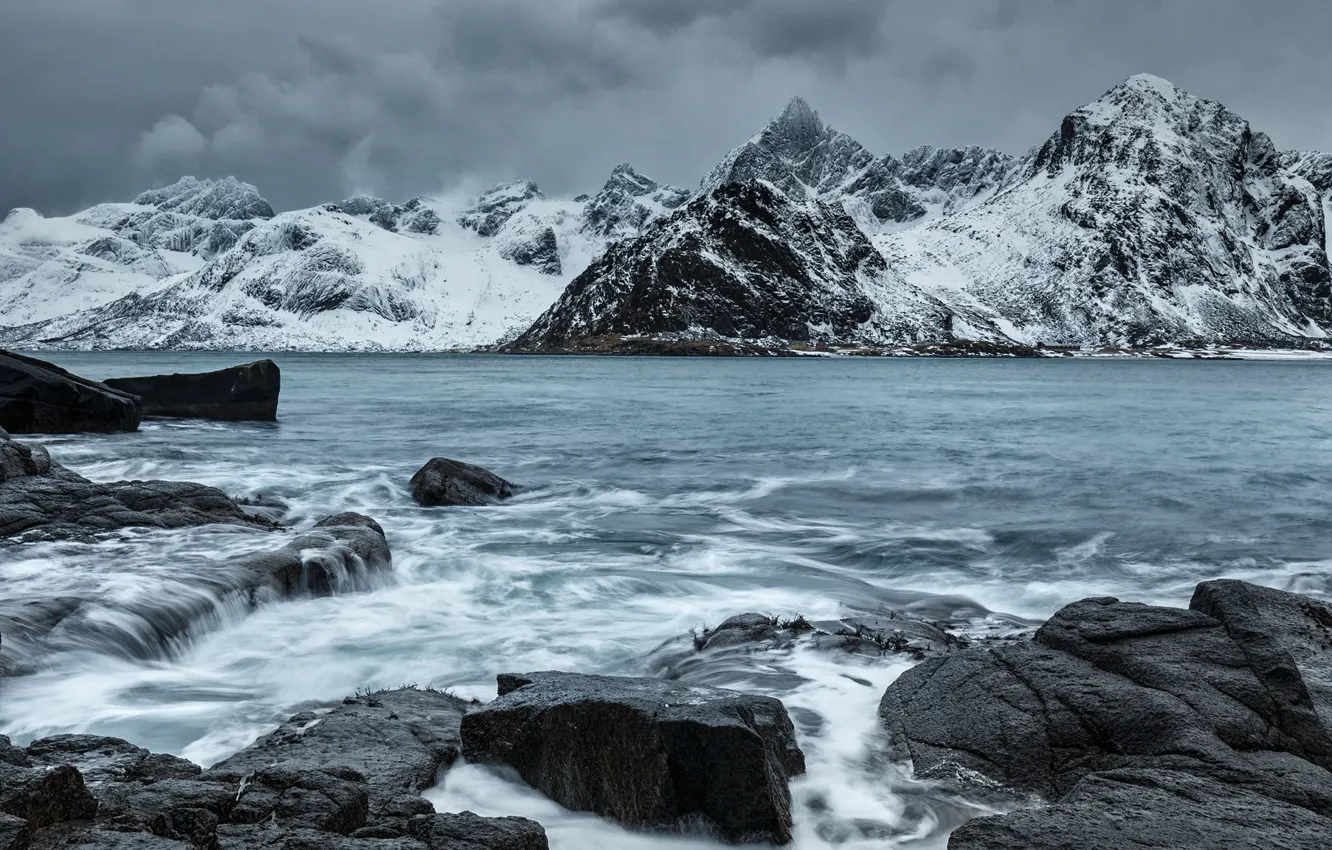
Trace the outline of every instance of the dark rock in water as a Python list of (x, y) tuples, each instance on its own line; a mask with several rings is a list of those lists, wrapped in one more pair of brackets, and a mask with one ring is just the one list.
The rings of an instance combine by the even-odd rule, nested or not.
[(139, 400), (131, 394), (76, 376), (53, 364), (0, 349), (0, 426), (12, 433), (62, 433), (132, 431), (137, 430), (142, 414)]
[(267, 359), (211, 372), (107, 379), (104, 383), (111, 388), (140, 397), (143, 415), (176, 418), (200, 418), (231, 421), (249, 420), (276, 421), (280, 391), (280, 370), (276, 363)]
[(286, 516), (290, 509), (288, 504), (280, 499), (266, 494), (259, 494), (252, 497), (244, 497), (235, 499), (236, 503), (241, 510), (249, 516), (261, 518), (275, 524), (280, 523)]
[(550, 672), (499, 676), (499, 698), (465, 716), (462, 723), (463, 752), (470, 761), (512, 766), (524, 780), (567, 808), (608, 816), (631, 828), (700, 831), (734, 842), (761, 841), (787, 842), (792, 838), (788, 778), (804, 772), (804, 760), (784, 705), (776, 699), (720, 689), (684, 686), (660, 680), (607, 677)]
[(429, 831), (423, 835), (428, 845), (433, 850), (547, 850), (548, 844), (544, 830), (539, 824), (521, 817), (486, 818), (466, 811), (460, 813), (435, 815), (428, 823)]
[(242, 571), (250, 575), (241, 585), (251, 592), (270, 590), (283, 597), (305, 594), (323, 596), (369, 589), (379, 577), (391, 572), (391, 553), (381, 527), (375, 520), (356, 514), (340, 514), (322, 521), (311, 531), (295, 539), (278, 551), (245, 559), (240, 564)]
[[(885, 693), (879, 710), (899, 754), (910, 757), (919, 776), (986, 781), (1056, 802), (1051, 809), (984, 821), (958, 831), (949, 847), (1179, 847), (1173, 836), (1208, 834), (1210, 847), (1263, 846), (1263, 818), (1235, 818), (1233, 811), (1300, 809), (1289, 817), (1295, 833), (1332, 835), (1332, 707), (1327, 686), (1332, 665), (1332, 606), (1306, 597), (1230, 580), (1199, 584), (1188, 611), (1093, 598), (1065, 607), (1037, 631), (1033, 641), (991, 649), (977, 648), (926, 661), (903, 674)], [(1106, 818), (1134, 811), (1114, 832)], [(1178, 815), (1179, 829), (1156, 829)], [(1294, 841), (1289, 847), (1327, 846)]]
[(95, 483), (51, 461), (44, 448), (19, 444), (0, 433), (0, 538), (22, 535), (26, 538), (59, 539), (89, 537), (98, 533), (131, 527), (174, 528), (222, 523), (271, 529), (272, 523), (246, 514), (230, 498), (215, 488), (187, 482), (145, 481)]
[(426, 463), (412, 478), (410, 482), (413, 497), (417, 503), (427, 507), (444, 506), (476, 506), (489, 505), (513, 495), (516, 485), (479, 466), (437, 457)]
[(430, 690), (402, 689), (349, 698), (325, 714), (304, 713), (296, 715), (276, 731), (264, 737), (246, 749), (210, 769), (210, 774), (241, 774), (274, 767), (299, 767), (303, 769), (346, 768), (365, 776), (372, 806), (377, 812), (401, 794), (414, 794), (434, 784), (439, 768), (451, 766), (460, 752), (460, 720), (470, 704), (448, 694)]
[(31, 850), (72, 847), (124, 850), (288, 848), (302, 850), (547, 850), (544, 831), (539, 824), (520, 818), (483, 818), (471, 813), (439, 814), (417, 792), (435, 782), (438, 770), (453, 763), (459, 748), (458, 724), (466, 703), (439, 692), (406, 689), (350, 698), (328, 712), (307, 712), (227, 761), (205, 771), (184, 759), (149, 752), (120, 739), (68, 734), (41, 740), (21, 750), (0, 735), (0, 849)]
[(1332, 820), (1296, 805), (1280, 802), (1253, 792), (1183, 772), (1152, 769), (1124, 769), (1093, 774), (1080, 781), (1069, 794), (1051, 807), (1021, 810), (1008, 815), (974, 819), (953, 832), (948, 845), (951, 850), (1066, 850), (1122, 850), (1126, 848), (1207, 848), (1211, 850), (1251, 850), (1258, 847), (1325, 848), (1332, 837)]

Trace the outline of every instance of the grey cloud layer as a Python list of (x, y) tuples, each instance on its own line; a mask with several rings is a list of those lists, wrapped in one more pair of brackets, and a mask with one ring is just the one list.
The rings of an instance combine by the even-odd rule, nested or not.
[(1286, 147), (1332, 147), (1332, 52), (1325, 48), (1332, 10), (1323, 0), (1116, 0), (572, 0), (230, 0), (8, 0), (0, 11), (0, 115), (0, 210), (21, 204), (59, 213), (99, 200), (127, 198), (145, 186), (191, 172), (236, 175), (255, 183), (282, 209), (367, 191), (398, 198), (457, 185), (524, 177), (556, 192), (594, 190), (616, 162), (627, 160), (656, 178), (691, 185), (732, 146), (751, 134), (799, 92), (830, 121), (876, 150), (900, 152), (917, 144), (987, 144), (1020, 153), (1053, 130), (1063, 114), (1131, 74), (1146, 71), (1164, 75), (1198, 94), (1222, 100)]

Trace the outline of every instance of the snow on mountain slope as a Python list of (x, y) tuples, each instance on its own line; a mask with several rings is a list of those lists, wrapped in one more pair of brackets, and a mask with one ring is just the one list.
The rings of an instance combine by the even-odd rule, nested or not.
[[(568, 280), (588, 266), (614, 234), (635, 232), (681, 191), (658, 186), (622, 165), (599, 194), (596, 214), (588, 202), (548, 199), (531, 182), (501, 184), (461, 209), (440, 198), (420, 197), (399, 205), (366, 196), (253, 221), (237, 240), (193, 272), (122, 291), (115, 301), (12, 323), (0, 333), (5, 344), (37, 347), (312, 350), (427, 350), (484, 345), (514, 337), (557, 298)], [(213, 192), (209, 213), (225, 215), (256, 209), (244, 192)], [(104, 223), (118, 216), (108, 205), (85, 213)], [(167, 211), (202, 208), (175, 202)], [(181, 194), (168, 192), (164, 207)]]
[(728, 182), (767, 181), (795, 197), (810, 195), (843, 204), (865, 229), (877, 232), (881, 227), (914, 223), (932, 213), (948, 214), (977, 201), (995, 188), (1010, 173), (1014, 158), (1000, 152), (977, 147), (958, 149), (918, 148), (900, 161), (890, 155), (876, 156), (848, 135), (824, 124), (816, 112), (799, 96), (760, 133), (729, 153), (701, 183), (705, 192)]
[(0, 225), (0, 325), (19, 325), (43, 321), (108, 303), (124, 296), (151, 288), (157, 281), (200, 268), (205, 259), (229, 248), (257, 221), (273, 216), (271, 208), (254, 187), (231, 178), (215, 181), (186, 178), (173, 185), (141, 194), (132, 204), (101, 204), (70, 217), (45, 218), (31, 209), (13, 209)]
[(665, 335), (811, 341), (909, 342), (954, 338), (955, 324), (965, 326), (971, 338), (1004, 338), (981, 314), (963, 319), (941, 302), (894, 278), (881, 256), (843, 208), (811, 196), (798, 198), (766, 181), (726, 182), (654, 224), (640, 237), (616, 243), (569, 286), (558, 302), (510, 347), (516, 351), (558, 350), (580, 340), (610, 335)]
[(1139, 75), (1065, 118), (1059, 130), (1022, 165), (1022, 175), (983, 203), (918, 229), (882, 235), (877, 241), (891, 263), (913, 283), (949, 303), (965, 302), (990, 308), (1024, 342), (1149, 345), (1185, 339), (1265, 342), (1296, 336), (1325, 336), (1332, 323), (1324, 206), (1310, 180), (1284, 168), (1269, 139), (1217, 103), (1193, 97), (1161, 78)]

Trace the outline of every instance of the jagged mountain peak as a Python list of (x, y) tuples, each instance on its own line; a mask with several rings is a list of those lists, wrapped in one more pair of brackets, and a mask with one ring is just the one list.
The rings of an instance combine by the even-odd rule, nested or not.
[(610, 176), (603, 187), (602, 192), (615, 191), (622, 191), (635, 196), (647, 195), (657, 190), (660, 184), (653, 180), (639, 173), (628, 163), (621, 163), (614, 167)]
[(781, 114), (771, 121), (762, 133), (761, 138), (790, 157), (810, 150), (826, 140), (828, 131), (816, 111), (801, 96), (796, 96), (790, 101)]
[(616, 166), (600, 191), (586, 203), (582, 217), (584, 232), (601, 239), (617, 239), (637, 235), (648, 221), (678, 207), (690, 198), (688, 190), (661, 184), (639, 173), (629, 164), (623, 163)]
[(545, 198), (535, 182), (529, 181), (511, 181), (497, 184), (479, 196), (472, 206), (458, 217), (458, 222), (461, 226), (474, 230), (484, 238), (496, 235), (507, 221), (527, 206), (531, 201)]
[(134, 199), (136, 204), (155, 207), (164, 212), (173, 212), (215, 220), (234, 220), (243, 221), (273, 218), (274, 211), (255, 186), (241, 181), (232, 176), (220, 179), (202, 179), (192, 176), (185, 176), (173, 184), (141, 193)]

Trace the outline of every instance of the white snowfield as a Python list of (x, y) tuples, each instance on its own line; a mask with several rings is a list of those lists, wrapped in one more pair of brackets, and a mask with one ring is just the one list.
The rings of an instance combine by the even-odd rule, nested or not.
[[(1269, 139), (1219, 104), (1193, 97), (1163, 79), (1133, 77), (1066, 117), (1048, 139), (1021, 158), (982, 148), (919, 148), (899, 158), (875, 154), (829, 126), (800, 98), (704, 177), (698, 194), (656, 183), (621, 165), (596, 195), (547, 199), (531, 182), (503, 183), (468, 204), (424, 196), (399, 205), (366, 196), (276, 216), (255, 187), (235, 180), (184, 180), (140, 195), (133, 204), (104, 204), (67, 218), (44, 218), (32, 210), (13, 210), (0, 225), (0, 343), (11, 347), (402, 351), (468, 348), (505, 342), (559, 314), (599, 328), (601, 314), (630, 315), (606, 293), (627, 293), (633, 281), (573, 281), (611, 267), (594, 263), (609, 248), (677, 293), (742, 278), (752, 298), (798, 298), (812, 306), (803, 336), (812, 341), (887, 344), (965, 339), (1052, 345), (1133, 346), (1322, 340), (1332, 329), (1329, 217), (1332, 213), (1332, 154), (1277, 151)], [(742, 246), (699, 242), (699, 264), (672, 262), (671, 269), (720, 268), (699, 279), (656, 266), (657, 251), (687, 249), (705, 206), (688, 202), (730, 183), (760, 181), (792, 200), (765, 208), (808, 216), (814, 201), (842, 206), (849, 216), (827, 221), (837, 245), (866, 237), (883, 258), (838, 281), (763, 280), (770, 266), (746, 259)], [(805, 271), (837, 267), (793, 235), (789, 243)], [(738, 232), (799, 233), (790, 223), (747, 222)], [(871, 304), (870, 319), (846, 322), (838, 310), (863, 310)], [(725, 335), (718, 327), (700, 326), (690, 332)], [(779, 306), (753, 316), (783, 315)]]

